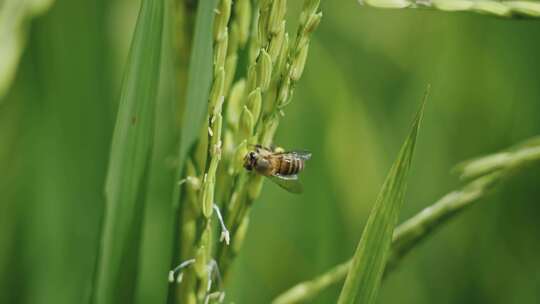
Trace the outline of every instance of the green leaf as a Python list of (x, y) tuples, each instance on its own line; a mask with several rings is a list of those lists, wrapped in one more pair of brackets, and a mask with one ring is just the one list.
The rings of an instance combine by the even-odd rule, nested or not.
[(338, 301), (339, 304), (361, 303), (365, 304), (374, 303), (379, 289), (391, 243), (394, 229), (397, 223), (406, 188), (407, 177), (411, 162), (418, 132), (428, 91), (427, 89), (423, 103), (417, 114), (407, 138), (402, 146), (399, 154), (386, 178), (371, 212), (358, 245), (349, 271)]
[(112, 140), (108, 172), (105, 188), (106, 202), (105, 218), (102, 234), (100, 253), (96, 273), (96, 278), (93, 294), (93, 302), (101, 304), (129, 303), (133, 301), (138, 264), (138, 255), (141, 236), (141, 227), (146, 183), (146, 174), (149, 164), (152, 142), (157, 94), (159, 79), (163, 23), (164, 0), (142, 0), (141, 5), (124, 77), (116, 123)]
[[(178, 159), (181, 171), (188, 152), (194, 145), (200, 133), (208, 108), (208, 101), (210, 88), (212, 79), (213, 37), (212, 39), (213, 30), (214, 14), (217, 3), (217, 0), (209, 0), (207, 1), (200, 1), (197, 12), (193, 45), (189, 65), (186, 104), (183, 116), (179, 152)], [(178, 204), (178, 196), (176, 196), (175, 205)], [(181, 178), (181, 172), (178, 177)]]
[(174, 217), (171, 202), (171, 196), (178, 184), (175, 180), (176, 174), (176, 168), (171, 161), (177, 155), (179, 138), (178, 95), (178, 70), (175, 64), (177, 52), (174, 39), (180, 30), (175, 25), (173, 5), (175, 0), (165, 0), (166, 6), (164, 17), (163, 42), (161, 60), (160, 80), (156, 110), (156, 117), (151, 159), (150, 163), (146, 195), (146, 203), (141, 244), (135, 303), (165, 303), (167, 294), (168, 282), (166, 278), (169, 271), (171, 256), (172, 225)]
[(0, 100), (2, 100), (15, 76), (18, 64), (26, 43), (28, 25), (31, 19), (44, 13), (52, 6), (54, 0), (36, 0), (32, 1), (10, 0), (0, 1), (0, 95)]

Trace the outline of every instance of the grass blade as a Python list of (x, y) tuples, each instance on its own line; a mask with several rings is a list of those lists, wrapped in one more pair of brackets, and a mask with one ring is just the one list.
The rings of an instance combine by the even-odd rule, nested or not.
[(167, 294), (168, 281), (164, 279), (168, 274), (171, 255), (172, 225), (174, 217), (171, 202), (171, 196), (178, 184), (175, 180), (177, 168), (170, 163), (177, 153), (179, 137), (178, 96), (181, 91), (178, 85), (178, 67), (175, 63), (177, 59), (174, 44), (179, 30), (175, 26), (174, 5), (173, 0), (165, 0), (166, 5), (164, 15), (163, 42), (161, 59), (160, 80), (155, 117), (156, 117), (151, 158), (149, 169), (146, 194), (146, 202), (140, 252), (135, 304), (150, 303), (165, 303)]
[(353, 258), (352, 263), (338, 301), (339, 304), (360, 303), (374, 303), (376, 298), (384, 270), (392, 239), (392, 235), (395, 228), (403, 201), (406, 185), (407, 177), (411, 162), (418, 132), (428, 91), (427, 90), (423, 103), (414, 121), (409, 134), (403, 145), (399, 154), (388, 174), (369, 217), (365, 228)]
[[(210, 88), (212, 80), (212, 67), (213, 45), (212, 37), (214, 16), (217, 0), (210, 0), (206, 1), (200, 1), (197, 12), (193, 45), (189, 65), (186, 103), (182, 121), (181, 135), (178, 159), (181, 169), (188, 152), (193, 146), (197, 139), (200, 133), (208, 107), (208, 100)], [(177, 204), (178, 200), (173, 202)]]
[(115, 128), (113, 136), (105, 190), (106, 200), (105, 222), (103, 227), (100, 252), (93, 295), (93, 301), (100, 304), (125, 303), (133, 302), (138, 262), (138, 254), (141, 235), (142, 211), (143, 213), (147, 169), (149, 165), (154, 124), (154, 116), (159, 78), (164, 4), (163, 0), (142, 0), (140, 9), (124, 78)]
[[(180, 181), (183, 177), (183, 171), (188, 153), (193, 147), (196, 142), (204, 123), (205, 117), (208, 110), (208, 101), (213, 74), (212, 68), (213, 58), (213, 32), (214, 16), (217, 3), (217, 0), (210, 0), (206, 1), (200, 1), (198, 5), (194, 31), (194, 35), (189, 63), (187, 88), (184, 111), (182, 119), (182, 127), (180, 131), (180, 142), (177, 157), (177, 164), (176, 181)], [(171, 269), (178, 264), (180, 223), (180, 205), (181, 187), (178, 186), (174, 188), (172, 198), (172, 211), (175, 217), (173, 224), (171, 225), (173, 238), (172, 243), (174, 243), (173, 248), (166, 254), (172, 253), (172, 258), (170, 264)], [(171, 303), (175, 301), (175, 285), (170, 285), (167, 302)]]

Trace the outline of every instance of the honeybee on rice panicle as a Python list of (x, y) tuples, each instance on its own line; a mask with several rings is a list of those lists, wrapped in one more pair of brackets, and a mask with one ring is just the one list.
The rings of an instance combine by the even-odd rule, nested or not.
[(247, 153), (244, 158), (244, 168), (250, 171), (254, 171), (259, 174), (267, 177), (281, 187), (292, 193), (301, 193), (303, 189), (301, 184), (298, 179), (298, 174), (305, 168), (305, 161), (311, 159), (311, 153), (306, 151), (297, 151), (299, 150), (285, 151), (282, 149), (272, 149), (264, 147), (260, 145), (255, 145), (252, 150)]

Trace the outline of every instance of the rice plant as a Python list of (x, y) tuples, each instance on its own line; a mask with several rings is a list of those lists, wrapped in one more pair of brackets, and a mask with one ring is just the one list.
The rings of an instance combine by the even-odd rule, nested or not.
[[(540, 152), (537, 139), (534, 138), (502, 152), (478, 158), (458, 165), (456, 169), (467, 183), (459, 189), (448, 193), (413, 217), (404, 222), (394, 230), (390, 252), (386, 264), (384, 274), (386, 275), (396, 268), (403, 257), (434, 231), (450, 219), (456, 216), (488, 194), (501, 182), (520, 171), (526, 169), (540, 160)], [(303, 302), (314, 297), (324, 289), (343, 280), (351, 268), (352, 259), (336, 266), (325, 273), (309, 281), (300, 283), (277, 297), (273, 302), (282, 304)]]
[[(536, 56), (540, 46), (536, 41), (539, 4), (533, 1), (377, 0), (344, 2), (268, 0), (168, 0), (26, 1), (0, 1), (0, 158), (2, 203), (0, 209), (0, 296), (1, 303), (303, 303), (362, 303), (389, 302), (418, 303), (474, 301), (487, 302), (535, 301), (537, 262), (531, 254), (538, 239), (535, 217), (538, 177), (533, 169), (540, 158), (537, 121)], [(314, 154), (298, 177), (290, 163), (288, 172), (304, 184), (304, 193), (295, 196), (266, 181), (281, 174), (262, 174), (246, 165), (250, 153), (259, 149), (277, 154), (303, 148)], [(463, 179), (460, 185), (446, 175), (448, 167), (463, 158), (498, 150), (528, 136), (532, 139), (498, 152), (458, 164), (454, 170)], [(426, 110), (427, 93), (407, 134), (405, 128), (426, 82), (433, 84)], [(492, 204), (467, 208), (481, 200), (493, 200)], [(502, 284), (505, 277), (521, 278)], [(455, 217), (447, 229), (438, 229)], [(449, 286), (457, 280), (467, 286)], [(430, 205), (423, 204), (447, 193)]]

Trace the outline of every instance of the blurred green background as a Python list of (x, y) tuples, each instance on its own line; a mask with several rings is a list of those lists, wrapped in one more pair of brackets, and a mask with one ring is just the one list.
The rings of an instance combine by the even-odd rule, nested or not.
[[(493, 152), (540, 133), (540, 22), (532, 20), (505, 20), (473, 14), (410, 10), (380, 10), (361, 7), (354, 1), (322, 1), (323, 21), (315, 34), (304, 76), (279, 130), (276, 143), (286, 148), (310, 149), (314, 155), (303, 175), (306, 191), (302, 196), (290, 195), (268, 182), (252, 213), (250, 231), (231, 278), (226, 300), (238, 303), (265, 303), (298, 281), (310, 278), (351, 257), (381, 183), (398, 151), (428, 82), (432, 87), (401, 218), (405, 220), (461, 184), (450, 169), (460, 161)], [(0, 303), (80, 303), (89, 295), (104, 206), (103, 187), (120, 83), (139, 2), (126, 0), (101, 0), (87, 1), (57, 0), (47, 13), (28, 22), (27, 43), (13, 84), (0, 105)], [(441, 229), (406, 258), (398, 270), (385, 281), (378, 301), (382, 303), (540, 303), (540, 224), (536, 218), (540, 213), (540, 174), (537, 166), (499, 186), (497, 191)], [(338, 297), (339, 285), (323, 293), (314, 303), (332, 303)], [(300, 4), (292, 1), (289, 17), (297, 16)], [(156, 215), (148, 223), (161, 221)], [(151, 282), (142, 289), (153, 289)]]

